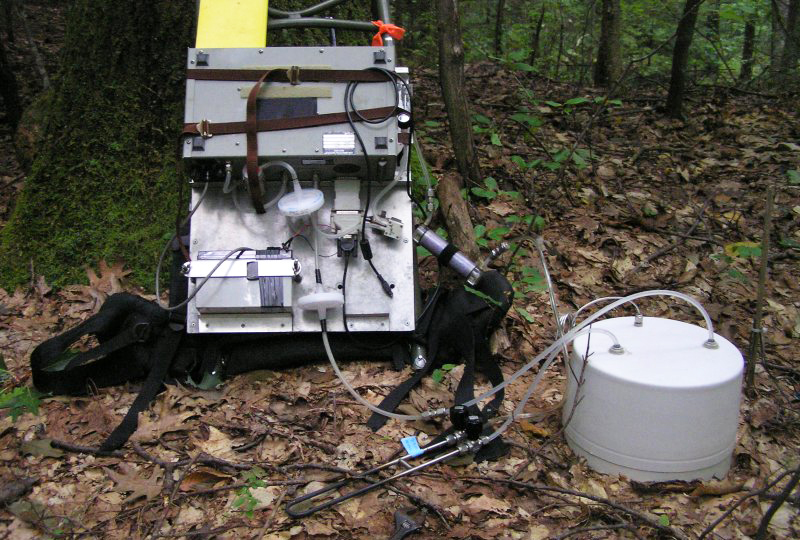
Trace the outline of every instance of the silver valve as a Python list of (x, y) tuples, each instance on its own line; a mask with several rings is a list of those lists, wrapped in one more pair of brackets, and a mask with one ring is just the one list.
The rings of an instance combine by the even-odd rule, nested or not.
[(449, 242), (424, 225), (420, 225), (415, 229), (413, 237), (416, 243), (431, 252), (438, 260), (441, 265), (448, 266), (457, 273), (466, 279), (469, 285), (474, 286), (478, 281), (481, 275), (481, 271), (478, 266)]

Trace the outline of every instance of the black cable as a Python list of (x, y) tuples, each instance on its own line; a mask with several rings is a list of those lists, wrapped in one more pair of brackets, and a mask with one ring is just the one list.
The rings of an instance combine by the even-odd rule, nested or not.
[(343, 323), (346, 334), (353, 344), (358, 347), (367, 350), (382, 350), (392, 347), (398, 343), (403, 339), (403, 336), (399, 336), (387, 343), (383, 345), (366, 344), (356, 339), (350, 330), (347, 322), (346, 305), (346, 283), (350, 257), (347, 253), (345, 256), (344, 269), (341, 286), (343, 299), (342, 309)]

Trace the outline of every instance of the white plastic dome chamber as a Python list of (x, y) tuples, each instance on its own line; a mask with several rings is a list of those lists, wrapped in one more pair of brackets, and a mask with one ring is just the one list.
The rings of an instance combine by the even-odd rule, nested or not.
[[(744, 361), (740, 351), (728, 340), (715, 334), (716, 348), (707, 348), (708, 330), (691, 324), (663, 318), (645, 317), (642, 326), (635, 326), (635, 317), (621, 317), (602, 320), (590, 326), (610, 331), (616, 336), (624, 350), (622, 354), (611, 353), (609, 336), (598, 333), (580, 335), (573, 341), (563, 415), (567, 442), (575, 453), (585, 458), (590, 467), (602, 473), (623, 475), (638, 481), (656, 481), (722, 478), (728, 471), (736, 439)], [(576, 390), (579, 390), (578, 403), (573, 412)], [(588, 351), (588, 359), (584, 370), (584, 358)], [(578, 387), (582, 371), (584, 382)]]

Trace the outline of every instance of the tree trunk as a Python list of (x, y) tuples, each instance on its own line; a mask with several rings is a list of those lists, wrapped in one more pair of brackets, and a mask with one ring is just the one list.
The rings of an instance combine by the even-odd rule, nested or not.
[(751, 14), (747, 19), (745, 24), (741, 66), (739, 77), (739, 82), (748, 82), (752, 77), (753, 58), (755, 38), (755, 18)]
[(194, 0), (155, 0), (147, 2), (120, 2), (113, 0), (74, 0), (68, 12), (61, 67), (46, 111), (47, 120), (42, 145), (9, 221), (0, 233), (0, 287), (10, 288), (29, 281), (31, 270), (60, 286), (85, 280), (85, 267), (104, 259), (110, 262), (120, 257), (133, 270), (137, 283), (149, 283), (165, 236), (175, 225), (176, 201), (175, 151), (182, 123), (185, 82), (186, 47), (193, 45)]
[(15, 40), (13, 25), (13, 7), (12, 2), (15, 0), (2, 0), (3, 16), (3, 21), (5, 29), (6, 38), (9, 43), (13, 43)]
[(621, 27), (621, 15), (620, 0), (602, 0), (601, 30), (594, 76), (594, 84), (600, 86), (607, 86), (613, 83), (619, 78), (621, 70), (621, 55), (620, 51)]
[(770, 37), (770, 71), (773, 77), (779, 73), (780, 67), (781, 53), (784, 47), (786, 30), (785, 23), (786, 17), (788, 10), (788, 0), (771, 0), (770, 5), (771, 6), (770, 13), (771, 32)]
[(543, 1), (540, 13), (536, 23), (531, 46), (531, 51), (529, 61), (530, 66), (534, 66), (535, 62), (538, 57), (540, 45), (540, 38), (545, 12), (545, 4)]
[(789, 4), (787, 15), (785, 22), (785, 35), (783, 51), (781, 55), (780, 68), (781, 75), (784, 79), (789, 78), (797, 63), (800, 50), (800, 30), (797, 25), (800, 21), (800, 0), (791, 0)]
[(495, 21), (494, 50), (496, 56), (502, 55), (503, 51), (502, 39), (503, 37), (503, 19), (505, 3), (505, 0), (497, 0), (497, 5)]
[[(708, 8), (705, 24), (708, 34), (708, 39), (713, 43), (714, 47), (721, 51), (720, 34), (720, 0), (715, 0), (712, 2), (707, 2)], [(712, 79), (716, 80), (719, 74), (720, 60), (713, 57), (708, 63), (707, 72), (711, 75)]]
[(478, 261), (480, 253), (476, 240), (472, 223), (469, 212), (467, 203), (461, 195), (461, 188), (464, 182), (457, 173), (447, 173), (441, 177), (437, 187), (437, 193), (440, 203), (440, 210), (444, 218), (451, 241), (456, 246), (466, 255), (474, 261)]
[(464, 179), (478, 184), (482, 179), (472, 136), (472, 128), (464, 88), (464, 52), (461, 37), (459, 17), (456, 0), (438, 0), (438, 34), (440, 83), (448, 117), (450, 133), (458, 169)]
[(673, 55), (669, 90), (666, 105), (666, 112), (671, 118), (682, 118), (682, 106), (685, 90), (686, 67), (688, 63), (689, 53), (698, 14), (698, 9), (703, 0), (686, 0), (682, 17), (678, 25)]
[(2, 98), (5, 114), (5, 120), (10, 126), (13, 132), (16, 128), (22, 115), (22, 110), (17, 81), (6, 55), (4, 42), (0, 39), (0, 94)]

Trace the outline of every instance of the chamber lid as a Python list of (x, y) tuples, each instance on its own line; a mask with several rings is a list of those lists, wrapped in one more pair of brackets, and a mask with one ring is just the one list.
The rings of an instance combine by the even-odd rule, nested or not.
[(591, 327), (609, 330), (616, 336), (624, 350), (624, 354), (613, 354), (608, 351), (611, 345), (609, 336), (599, 333), (581, 335), (572, 342), (573, 354), (582, 357), (587, 351), (587, 340), (589, 344), (589, 367), (608, 376), (633, 383), (658, 387), (690, 388), (716, 386), (740, 376), (744, 364), (742, 353), (729, 341), (715, 333), (715, 339), (720, 346), (716, 349), (710, 349), (704, 346), (709, 333), (705, 328), (675, 320), (646, 316), (641, 327), (634, 326), (635, 317), (620, 317), (601, 320)]

